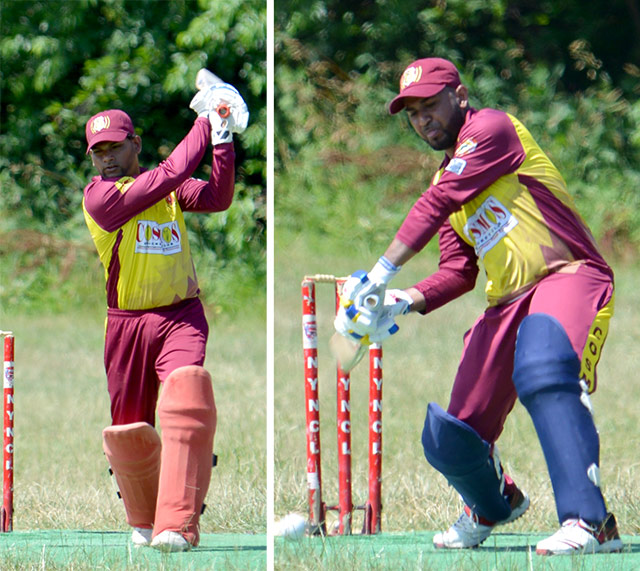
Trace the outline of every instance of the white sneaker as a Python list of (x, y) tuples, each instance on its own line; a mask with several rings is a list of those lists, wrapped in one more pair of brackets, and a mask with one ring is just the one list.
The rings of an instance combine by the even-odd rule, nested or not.
[(177, 552), (188, 551), (192, 547), (180, 533), (174, 531), (164, 530), (154, 538), (151, 543), (151, 547), (155, 548), (161, 551), (168, 552)]
[(147, 546), (151, 543), (153, 530), (149, 528), (134, 527), (132, 532), (131, 539), (134, 546), (137, 547)]
[(536, 554), (541, 555), (565, 555), (577, 553), (606, 553), (620, 551), (623, 545), (619, 535), (615, 518), (613, 514), (608, 514), (604, 522), (598, 526), (593, 526), (581, 519), (568, 519), (564, 521), (560, 529), (550, 537), (539, 542), (536, 547)]
[(516, 488), (510, 500), (512, 504), (512, 511), (509, 517), (499, 522), (490, 522), (478, 516), (466, 504), (463, 512), (456, 522), (445, 532), (437, 533), (433, 539), (434, 547), (439, 548), (461, 549), (477, 547), (488, 538), (496, 526), (510, 523), (524, 514), (530, 505), (530, 500), (526, 493)]

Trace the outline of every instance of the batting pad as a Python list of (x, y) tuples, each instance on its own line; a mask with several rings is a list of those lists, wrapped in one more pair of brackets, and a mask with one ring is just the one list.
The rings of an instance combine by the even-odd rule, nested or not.
[(449, 483), (462, 497), (465, 503), (473, 512), (490, 521), (497, 522), (508, 518), (511, 514), (511, 507), (502, 493), (504, 485), (501, 466), (495, 464), (490, 445), (471, 427), (448, 413), (435, 403), (429, 403), (422, 436), (422, 441), (426, 459), (434, 468), (443, 474)]
[(116, 479), (127, 515), (127, 521), (132, 527), (153, 528), (156, 506), (161, 456), (161, 441), (156, 431), (150, 424), (143, 422), (111, 426), (103, 429), (103, 449)]
[(607, 514), (597, 475), (599, 471), (599, 437), (590, 411), (581, 400), (582, 389), (579, 381), (580, 361), (562, 325), (553, 317), (540, 313), (527, 316), (519, 327), (516, 345), (513, 380), (520, 399), (532, 418), (545, 458), (554, 492), (558, 517), (561, 523), (569, 518), (580, 518), (595, 524), (602, 522)]
[(176, 369), (166, 378), (158, 404), (158, 416), (162, 438), (162, 455), (158, 496), (155, 518), (154, 537), (166, 530), (178, 532), (192, 545), (196, 546), (199, 541), (199, 520), (211, 477), (213, 445), (217, 416), (210, 374), (201, 366), (188, 366)]

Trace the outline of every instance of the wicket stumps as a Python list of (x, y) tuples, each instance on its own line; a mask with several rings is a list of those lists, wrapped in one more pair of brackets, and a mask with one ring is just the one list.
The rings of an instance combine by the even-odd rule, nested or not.
[(11, 532), (13, 528), (13, 499), (14, 451), (14, 335), (10, 332), (0, 331), (0, 336), (4, 336), (3, 396), (3, 500), (0, 515), (0, 532)]
[(350, 375), (337, 366), (337, 428), (338, 450), (338, 506), (327, 506), (322, 497), (321, 456), (318, 375), (318, 355), (315, 287), (317, 283), (334, 283), (337, 312), (342, 285), (346, 279), (328, 275), (305, 276), (302, 285), (303, 315), (303, 340), (306, 416), (307, 460), (307, 482), (309, 509), (309, 529), (311, 534), (326, 534), (326, 512), (331, 509), (338, 512), (338, 535), (348, 535), (352, 534), (352, 517), (354, 509), (364, 511), (363, 535), (379, 533), (381, 529), (382, 406), (382, 346), (373, 343), (369, 350), (369, 449), (368, 500), (363, 506), (354, 506), (352, 498), (352, 483)]

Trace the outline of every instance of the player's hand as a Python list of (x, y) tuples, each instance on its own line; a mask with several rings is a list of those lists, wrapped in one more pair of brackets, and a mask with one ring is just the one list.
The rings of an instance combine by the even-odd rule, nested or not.
[(194, 97), (191, 102), (190, 107), (198, 113), (198, 116), (204, 116), (209, 115), (213, 112), (218, 113), (222, 118), (227, 120), (232, 133), (241, 133), (247, 128), (249, 117), (249, 112), (247, 106), (239, 92), (232, 85), (225, 83), (216, 83), (204, 89), (201, 89)]
[[(379, 343), (397, 332), (399, 328), (395, 322), (395, 317), (408, 313), (411, 309), (413, 301), (409, 294), (399, 289), (390, 289), (385, 292), (383, 302), (374, 308), (358, 308), (354, 303), (341, 301), (334, 323), (336, 331), (346, 337), (364, 344)], [(360, 278), (365, 273), (361, 271), (353, 274), (349, 279), (354, 282)]]
[(343, 336), (364, 345), (368, 345), (373, 342), (369, 336), (376, 334), (378, 327), (377, 319), (367, 325), (361, 322), (354, 321), (350, 316), (345, 307), (341, 305), (334, 320), (334, 327), (337, 332)]
[(344, 307), (347, 315), (350, 319), (358, 324), (355, 331), (364, 335), (372, 329), (374, 322), (379, 318), (379, 311), (384, 303), (386, 285), (401, 269), (382, 256), (369, 273), (359, 270), (353, 273), (345, 282), (342, 289), (340, 304)]
[(383, 310), (394, 318), (399, 315), (404, 315), (410, 312), (413, 300), (409, 294), (403, 290), (397, 289), (389, 289), (385, 291), (384, 305)]
[[(376, 328), (374, 324), (377, 320), (377, 314), (375, 314), (375, 306), (379, 306), (380, 292), (376, 293), (368, 276), (364, 270), (358, 270), (347, 279), (343, 285), (337, 313), (333, 323), (337, 332), (346, 337), (364, 344), (369, 344), (368, 334), (374, 332)], [(358, 304), (367, 304), (364, 307)]]
[(212, 91), (216, 109), (222, 115), (220, 109), (226, 108), (230, 113), (228, 117), (230, 126), (232, 132), (238, 134), (242, 133), (247, 128), (249, 117), (249, 110), (244, 100), (236, 88), (231, 85), (226, 83), (216, 84), (209, 89)]
[(413, 301), (409, 294), (403, 290), (397, 289), (390, 289), (385, 292), (384, 303), (377, 311), (377, 318), (372, 327), (373, 331), (368, 332), (368, 337), (370, 342), (379, 343), (397, 332), (399, 328), (395, 321), (396, 317), (400, 315), (404, 315), (410, 312)]
[(211, 141), (212, 145), (217, 145), (232, 142), (233, 138), (230, 126), (228, 119), (224, 119), (214, 111), (209, 112), (209, 120), (211, 124)]
[(381, 307), (384, 297), (384, 284), (373, 282), (364, 270), (357, 270), (345, 282), (341, 291), (339, 314), (342, 310), (346, 318), (352, 322), (350, 328), (361, 335), (372, 332), (378, 316), (377, 311)]
[(189, 107), (197, 113), (198, 117), (204, 117), (208, 118), (211, 104), (210, 99), (206, 92), (208, 90), (199, 90), (190, 102)]
[(397, 332), (399, 328), (395, 322), (395, 317), (408, 311), (409, 303), (405, 300), (395, 301), (395, 299), (388, 305), (384, 305), (373, 314), (373, 319), (365, 323), (360, 319), (353, 320), (350, 316), (347, 308), (341, 305), (334, 321), (334, 326), (337, 332), (350, 339), (365, 345), (381, 342)]

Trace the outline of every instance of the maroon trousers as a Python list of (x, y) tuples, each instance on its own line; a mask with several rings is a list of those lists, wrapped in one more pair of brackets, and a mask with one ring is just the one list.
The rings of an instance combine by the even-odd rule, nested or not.
[[(519, 298), (509, 304), (488, 308), (465, 335), (463, 353), (452, 390), (448, 412), (476, 430), (483, 439), (491, 443), (495, 442), (501, 434), (505, 420), (516, 402), (517, 395), (512, 379), (516, 338), (520, 324), (527, 315), (540, 312), (553, 316), (562, 324), (584, 369), (586, 361), (590, 359), (595, 390), (595, 369), (600, 350), (605, 341), (608, 316), (600, 312), (612, 299), (614, 287), (611, 278), (595, 268), (582, 264), (547, 276)], [(588, 339), (591, 329), (598, 320), (602, 323), (604, 334), (594, 340), (599, 346), (594, 358)]]
[(149, 310), (130, 310), (108, 309), (104, 359), (111, 405), (112, 425), (125, 424), (144, 421), (155, 427), (155, 414), (160, 384), (171, 372), (179, 367), (191, 365), (203, 366), (209, 329), (201, 302), (196, 297), (171, 306)]

